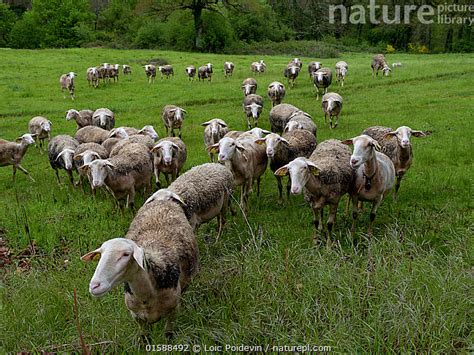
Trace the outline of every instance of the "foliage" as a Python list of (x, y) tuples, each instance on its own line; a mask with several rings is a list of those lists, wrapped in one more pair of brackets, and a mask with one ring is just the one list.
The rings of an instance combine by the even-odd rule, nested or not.
[(386, 53), (391, 54), (395, 53), (396, 52), (395, 48), (392, 45), (388, 44), (387, 43), (386, 49)]
[(5, 47), (9, 41), (9, 35), (17, 19), (16, 15), (10, 8), (7, 4), (0, 3), (0, 47)]
[(16, 22), (11, 31), (9, 45), (13, 48), (29, 48), (31, 49), (40, 47), (43, 37), (43, 28), (39, 26), (33, 13), (28, 11), (29, 12), (25, 12), (20, 20)]

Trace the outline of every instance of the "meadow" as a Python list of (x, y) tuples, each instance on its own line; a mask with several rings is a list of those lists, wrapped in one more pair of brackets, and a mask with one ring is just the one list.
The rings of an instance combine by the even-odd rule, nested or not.
[[(314, 243), (311, 212), (301, 196), (293, 196), (278, 206), (276, 181), (269, 170), (265, 173), (261, 196), (250, 196), (248, 223), (239, 214), (229, 217), (223, 236), (215, 242), (216, 221), (198, 229), (201, 269), (184, 295), (175, 323), (173, 344), (224, 345), (325, 345), (338, 352), (468, 352), (473, 350), (473, 286), (472, 189), (473, 185), (474, 55), (420, 55), (394, 54), (387, 56), (388, 62), (400, 61), (405, 66), (395, 69), (389, 78), (371, 78), (371, 53), (346, 53), (337, 58), (320, 60), (331, 69), (339, 59), (349, 62), (349, 74), (342, 89), (334, 82), (330, 90), (340, 93), (345, 101), (338, 128), (329, 130), (306, 71), (307, 62), (319, 58), (301, 58), (304, 66), (294, 89), (288, 89), (284, 102), (294, 104), (312, 115), (318, 127), (318, 142), (329, 138), (346, 139), (360, 134), (364, 128), (378, 124), (395, 128), (404, 124), (418, 130), (432, 130), (432, 136), (412, 139), (414, 163), (402, 182), (397, 202), (388, 196), (378, 211), (373, 238), (367, 238), (368, 208), (359, 218), (355, 235), (349, 233), (351, 217), (344, 214), (345, 197), (340, 205), (331, 246), (321, 239)], [(73, 292), (75, 288), (83, 337), (93, 352), (117, 352), (145, 350), (137, 338), (138, 328), (124, 305), (122, 287), (97, 300), (87, 290), (96, 264), (84, 264), (79, 257), (108, 239), (125, 234), (134, 214), (130, 211), (121, 212), (109, 195), (100, 194), (94, 201), (90, 194), (68, 184), (65, 173), (61, 175), (63, 183), (58, 185), (46, 155), (30, 146), (22, 164), (36, 180), (35, 184), (19, 171), (13, 184), (11, 167), (0, 168), (0, 236), (10, 251), (11, 263), (1, 267), (1, 314), (0, 349), (4, 352), (33, 351), (81, 351), (73, 309)], [(75, 123), (65, 121), (66, 110), (107, 107), (116, 113), (116, 125), (140, 127), (151, 123), (163, 137), (162, 106), (175, 103), (187, 110), (182, 137), (189, 150), (185, 169), (208, 161), (201, 123), (215, 117), (224, 119), (233, 130), (245, 130), (240, 82), (251, 75), (249, 64), (263, 58), (269, 70), (257, 77), (259, 94), (266, 99), (259, 126), (269, 129), (268, 114), (272, 105), (266, 98), (266, 86), (275, 79), (286, 84), (282, 72), (290, 57), (201, 54), (142, 50), (77, 49), (59, 50), (0, 50), (0, 138), (12, 140), (26, 132), (29, 119), (40, 114), (53, 121), (53, 134), (75, 134)], [(85, 81), (85, 69), (105, 62), (132, 65), (132, 80), (121, 77), (119, 82), (93, 89)], [(141, 65), (157, 57), (175, 66), (175, 77), (148, 85)], [(188, 64), (203, 65), (210, 61), (215, 67), (212, 82), (189, 82), (183, 71)], [(76, 100), (64, 99), (59, 87), (60, 74), (76, 71)], [(165, 344), (163, 321), (153, 326), (152, 344)], [(237, 65), (232, 78), (225, 79), (221, 68), (226, 59)], [(137, 196), (137, 205), (143, 204), (143, 196)]]

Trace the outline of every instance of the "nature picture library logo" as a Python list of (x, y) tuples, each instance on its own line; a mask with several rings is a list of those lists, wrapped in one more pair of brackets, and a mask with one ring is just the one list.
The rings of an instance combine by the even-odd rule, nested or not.
[(329, 5), (329, 22), (333, 24), (340, 19), (340, 23), (345, 24), (365, 24), (368, 22), (374, 24), (409, 24), (415, 21), (425, 24), (431, 24), (435, 23), (442, 24), (452, 24), (467, 25), (471, 26), (474, 21), (474, 4), (450, 4), (446, 3), (435, 6), (426, 4), (422, 5), (383, 5), (377, 4), (376, 0), (370, 0), (368, 5), (353, 5), (348, 7), (343, 5)]

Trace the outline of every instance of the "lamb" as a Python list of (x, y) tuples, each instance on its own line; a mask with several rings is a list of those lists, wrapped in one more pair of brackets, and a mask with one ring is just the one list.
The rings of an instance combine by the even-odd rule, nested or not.
[(350, 150), (338, 140), (330, 139), (319, 144), (309, 158), (300, 157), (280, 168), (275, 173), (276, 176), (281, 176), (289, 175), (291, 182), (291, 193), (296, 195), (301, 193), (304, 187), (305, 199), (309, 204), (313, 212), (313, 220), (315, 231), (322, 230), (322, 224), (320, 224), (320, 215), (322, 218), (325, 205), (331, 205), (327, 222), (328, 242), (335, 222), (339, 201), (345, 194), (350, 193), (354, 178), (354, 173), (349, 163), (351, 154)]
[(424, 137), (432, 133), (429, 131), (419, 131), (413, 130), (409, 127), (405, 126), (398, 127), (396, 130), (392, 130), (392, 128), (379, 126), (368, 127), (363, 133), (361, 133), (369, 136), (378, 141), (378, 142), (381, 147), (381, 152), (385, 154), (390, 158), (394, 165), (396, 174), (396, 183), (393, 197), (395, 200), (403, 177), (410, 167), (412, 163), (413, 155), (410, 139), (411, 136), (418, 137)]
[(271, 131), (275, 133), (282, 133), (286, 125), (293, 114), (298, 111), (302, 111), (298, 108), (290, 104), (278, 104), (272, 108), (269, 115), (269, 119), (271, 127)]
[(81, 182), (84, 182), (84, 178), (88, 179), (90, 183), (93, 195), (95, 195), (95, 190), (92, 185), (92, 179), (80, 169), (80, 167), (91, 162), (92, 161), (98, 159), (106, 159), (109, 157), (109, 153), (107, 151), (102, 145), (95, 143), (84, 143), (78, 145), (74, 152), (73, 158), (75, 167), (79, 174)]
[(73, 101), (75, 99), (74, 90), (75, 89), (74, 84), (74, 79), (76, 75), (77, 74), (73, 72), (69, 72), (69, 73), (61, 75), (60, 80), (61, 91), (63, 92), (63, 95), (65, 99), (66, 97), (64, 94), (64, 90), (68, 90)]
[(321, 62), (311, 61), (308, 65), (308, 71), (310, 79), (312, 79), (314, 75), (315, 72), (322, 68), (322, 64)]
[(86, 126), (91, 126), (92, 124), (92, 119), (93, 111), (91, 110), (86, 109), (84, 110), (78, 111), (74, 109), (71, 109), (66, 112), (66, 120), (70, 121), (68, 120), (74, 119), (76, 122), (77, 126), (77, 130)]
[(335, 64), (336, 73), (336, 78), (337, 82), (341, 84), (341, 88), (344, 84), (345, 76), (347, 75), (348, 69), (348, 64), (344, 61), (340, 61)]
[(330, 69), (328, 68), (321, 68), (313, 74), (313, 80), (315, 88), (316, 88), (317, 100), (319, 100), (319, 89), (322, 88), (323, 90), (323, 94), (327, 93), (327, 88), (331, 85), (332, 81), (332, 73)]
[(291, 88), (293, 88), (295, 84), (296, 80), (297, 76), (298, 77), (300, 69), (301, 68), (294, 64), (290, 64), (285, 68), (284, 72), (284, 76), (288, 79), (288, 86)]
[(230, 62), (225, 62), (224, 65), (224, 72), (225, 78), (230, 77), (232, 77), (233, 71), (235, 67), (234, 63)]
[[(260, 95), (251, 94), (244, 97), (243, 106), (247, 119), (247, 126), (249, 130), (252, 126), (256, 127), (258, 124), (258, 120), (261, 113), (263, 109), (263, 99)], [(251, 120), (253, 121), (253, 125), (251, 124)]]
[[(296, 130), (287, 133), (283, 136), (273, 133), (269, 134), (264, 138), (257, 139), (256, 144), (266, 144), (266, 153), (270, 163), (270, 169), (274, 172), (291, 161), (298, 157), (309, 157), (315, 149), (317, 144), (316, 137), (308, 131), (304, 130)], [(274, 175), (276, 176), (279, 193), (279, 201), (282, 202), (282, 187), (281, 176)], [(287, 196), (289, 195), (289, 191), (291, 182), (289, 179), (287, 186)]]
[(377, 151), (381, 149), (379, 143), (374, 139), (367, 135), (362, 135), (341, 142), (348, 145), (354, 145), (354, 149), (350, 159), (350, 164), (355, 172), (355, 177), (353, 187), (353, 192), (351, 196), (353, 207), (353, 221), (351, 231), (353, 233), (355, 229), (355, 225), (357, 217), (360, 212), (359, 208), (363, 205), (361, 202), (360, 207), (358, 201), (367, 201), (372, 202), (368, 232), (369, 237), (373, 234), (373, 223), (375, 219), (377, 210), (383, 199), (393, 187), (395, 183), (395, 170), (394, 165), (388, 156)]
[(284, 129), (284, 133), (290, 132), (297, 129), (307, 130), (316, 136), (317, 132), (317, 127), (311, 118), (307, 113), (301, 111), (297, 111), (291, 115), (289, 120)]
[(246, 78), (242, 83), (241, 88), (244, 94), (244, 96), (247, 96), (251, 94), (256, 94), (257, 88), (257, 81), (253, 78)]
[(115, 120), (114, 113), (110, 110), (107, 108), (100, 108), (96, 110), (95, 110), (92, 117), (92, 125), (95, 126), (102, 128), (106, 130), (110, 130), (114, 128), (115, 124)]
[(110, 132), (99, 127), (93, 126), (86, 126), (76, 131), (75, 138), (79, 143), (84, 143), (93, 142), (101, 144), (109, 137)]
[(79, 144), (77, 140), (68, 135), (58, 135), (51, 139), (48, 145), (48, 156), (51, 167), (55, 170), (55, 173), (57, 178), (58, 184), (60, 184), (59, 169), (64, 169), (68, 175), (70, 180), (71, 184), (74, 184), (73, 177), (73, 172), (75, 169), (74, 161), (73, 159), (75, 150)]
[(132, 70), (130, 66), (125, 64), (123, 65), (122, 66), (122, 71), (124, 76), (131, 76), (132, 72)]
[(209, 82), (211, 82), (213, 70), (213, 67), (211, 63), (207, 63), (206, 65), (199, 67), (198, 72), (198, 79), (199, 81), (203, 80), (208, 79)]
[(183, 202), (183, 208), (188, 219), (192, 227), (196, 230), (200, 225), (208, 222), (217, 217), (218, 221), (218, 233), (216, 239), (221, 236), (226, 220), (226, 216), (227, 208), (230, 203), (230, 198), (235, 188), (234, 178), (230, 170), (221, 164), (213, 163), (207, 163), (194, 167), (176, 179), (166, 190), (162, 189), (149, 198), (146, 204), (157, 199), (168, 199), (173, 195), (177, 195)]
[(138, 323), (142, 330), (142, 337), (148, 339), (150, 325), (166, 317), (165, 333), (168, 338), (172, 337), (172, 323), (184, 291), (199, 268), (199, 255), (197, 242), (192, 228), (187, 220), (178, 200), (168, 201), (159, 200), (153, 201), (141, 207), (131, 224), (125, 238), (116, 238), (105, 241), (98, 249), (83, 255), (80, 259), (88, 263), (100, 255), (99, 262), (89, 285), (89, 291), (93, 297), (101, 297), (119, 284), (124, 284), (125, 294), (125, 303), (132, 316)]
[(174, 181), (179, 174), (186, 161), (187, 155), (186, 145), (180, 138), (174, 137), (167, 137), (159, 140), (156, 145), (152, 148), (154, 172), (156, 179), (156, 184), (158, 188), (161, 188), (160, 177), (160, 173), (164, 174), (167, 186), (169, 186), (170, 182), (169, 176), (171, 173), (171, 182)]
[(145, 187), (145, 194), (151, 192), (151, 182), (153, 167), (151, 155), (147, 147), (141, 144), (135, 143), (130, 143), (123, 147), (119, 154), (112, 156), (108, 159), (97, 159), (87, 164), (85, 164), (80, 168), (92, 178), (92, 185), (94, 189), (105, 185), (110, 189), (117, 200), (126, 199), (125, 206), (133, 209), (135, 196), (136, 191)]
[(148, 82), (149, 83), (154, 83), (156, 75), (156, 66), (151, 64), (148, 64), (144, 66), (145, 72)]
[(97, 88), (99, 84), (99, 74), (97, 68), (93, 67), (89, 68), (88, 68), (86, 72), (86, 78), (88, 82), (89, 87), (91, 86), (95, 88)]
[(378, 70), (382, 70), (384, 76), (388, 76), (391, 71), (390, 67), (389, 67), (383, 54), (378, 54), (373, 57), (373, 58), (371, 66), (372, 70), (372, 77), (378, 76)]
[[(339, 94), (332, 92), (325, 94), (322, 99), (322, 109), (324, 113), (325, 123), (328, 115), (329, 117), (329, 124), (331, 129), (337, 127), (339, 119), (339, 115), (342, 109), (343, 103), (343, 99)], [(336, 121), (333, 127), (333, 119), (334, 115), (336, 117)]]
[(185, 71), (188, 77), (188, 80), (190, 80), (194, 81), (194, 78), (196, 74), (196, 70), (195, 66), (191, 65), (187, 67), (186, 67)]
[(251, 63), (251, 71), (258, 74), (263, 73), (266, 69), (266, 65), (263, 60), (258, 61), (260, 62), (255, 62)]
[(182, 136), (182, 124), (185, 117), (186, 111), (180, 107), (173, 105), (166, 105), (163, 109), (162, 113), (162, 117), (165, 127), (167, 137), (171, 134), (173, 137), (175, 136), (174, 129), (179, 129), (179, 138), (183, 137)]
[(161, 79), (163, 79), (164, 75), (168, 80), (172, 75), (174, 78), (174, 71), (172, 65), (166, 65), (162, 66), (159, 66), (158, 69), (161, 75)]
[(29, 122), (28, 127), (29, 133), (35, 137), (35, 141), (39, 141), (39, 148), (41, 154), (43, 149), (44, 144), (44, 140), (46, 139), (50, 140), (51, 126), (52, 122), (45, 117), (37, 116), (32, 118)]
[(132, 135), (125, 139), (121, 139), (115, 144), (113, 146), (110, 152), (109, 156), (111, 157), (120, 154), (123, 148), (127, 145), (132, 143), (135, 144), (140, 144), (145, 147), (150, 151), (154, 147), (155, 143), (153, 139), (150, 137), (146, 135), (142, 135), (136, 134), (138, 135)]
[(272, 103), (272, 107), (274, 107), (279, 104), (281, 104), (281, 102), (285, 96), (285, 86), (281, 83), (276, 81), (271, 83), (270, 83), (267, 90), (267, 94)]
[(224, 163), (232, 172), (236, 186), (241, 186), (241, 195), (240, 204), (242, 211), (246, 212), (248, 197), (252, 190), (253, 181), (257, 180), (257, 195), (260, 195), (260, 180), (266, 169), (267, 163), (267, 157), (265, 149), (262, 145), (258, 145), (254, 142), (255, 138), (247, 137), (240, 137), (235, 140), (231, 138), (227, 137), (222, 138), (218, 143), (208, 147), (208, 150), (214, 153), (218, 153), (218, 159), (220, 163)]
[(16, 178), (16, 170), (18, 169), (28, 176), (33, 182), (35, 181), (28, 171), (20, 165), (21, 161), (26, 153), (28, 146), (35, 143), (35, 135), (29, 134), (24, 134), (18, 138), (17, 138), (16, 142), (11, 142), (6, 140), (0, 139), (0, 167), (11, 165), (13, 166), (13, 182)]
[[(229, 132), (227, 122), (217, 118), (213, 119), (200, 124), (205, 127), (204, 134), (204, 142), (206, 147), (210, 146), (219, 142), (219, 140), (225, 136)], [(214, 162), (214, 154), (209, 151), (209, 155), (211, 162)]]

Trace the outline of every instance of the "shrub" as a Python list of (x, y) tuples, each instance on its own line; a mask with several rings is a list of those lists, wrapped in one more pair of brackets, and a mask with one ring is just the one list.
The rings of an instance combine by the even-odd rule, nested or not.
[(10, 8), (7, 4), (0, 3), (0, 47), (6, 47), (9, 40), (9, 35), (14, 25), (17, 18), (14, 12)]
[(42, 27), (38, 25), (30, 11), (26, 11), (23, 15), (21, 19), (15, 23), (10, 33), (10, 46), (13, 48), (28, 48), (30, 49), (39, 48), (40, 46), (43, 33)]
[(395, 48), (392, 45), (388, 44), (387, 43), (386, 49), (386, 53), (391, 54), (395, 53), (396, 52)]

